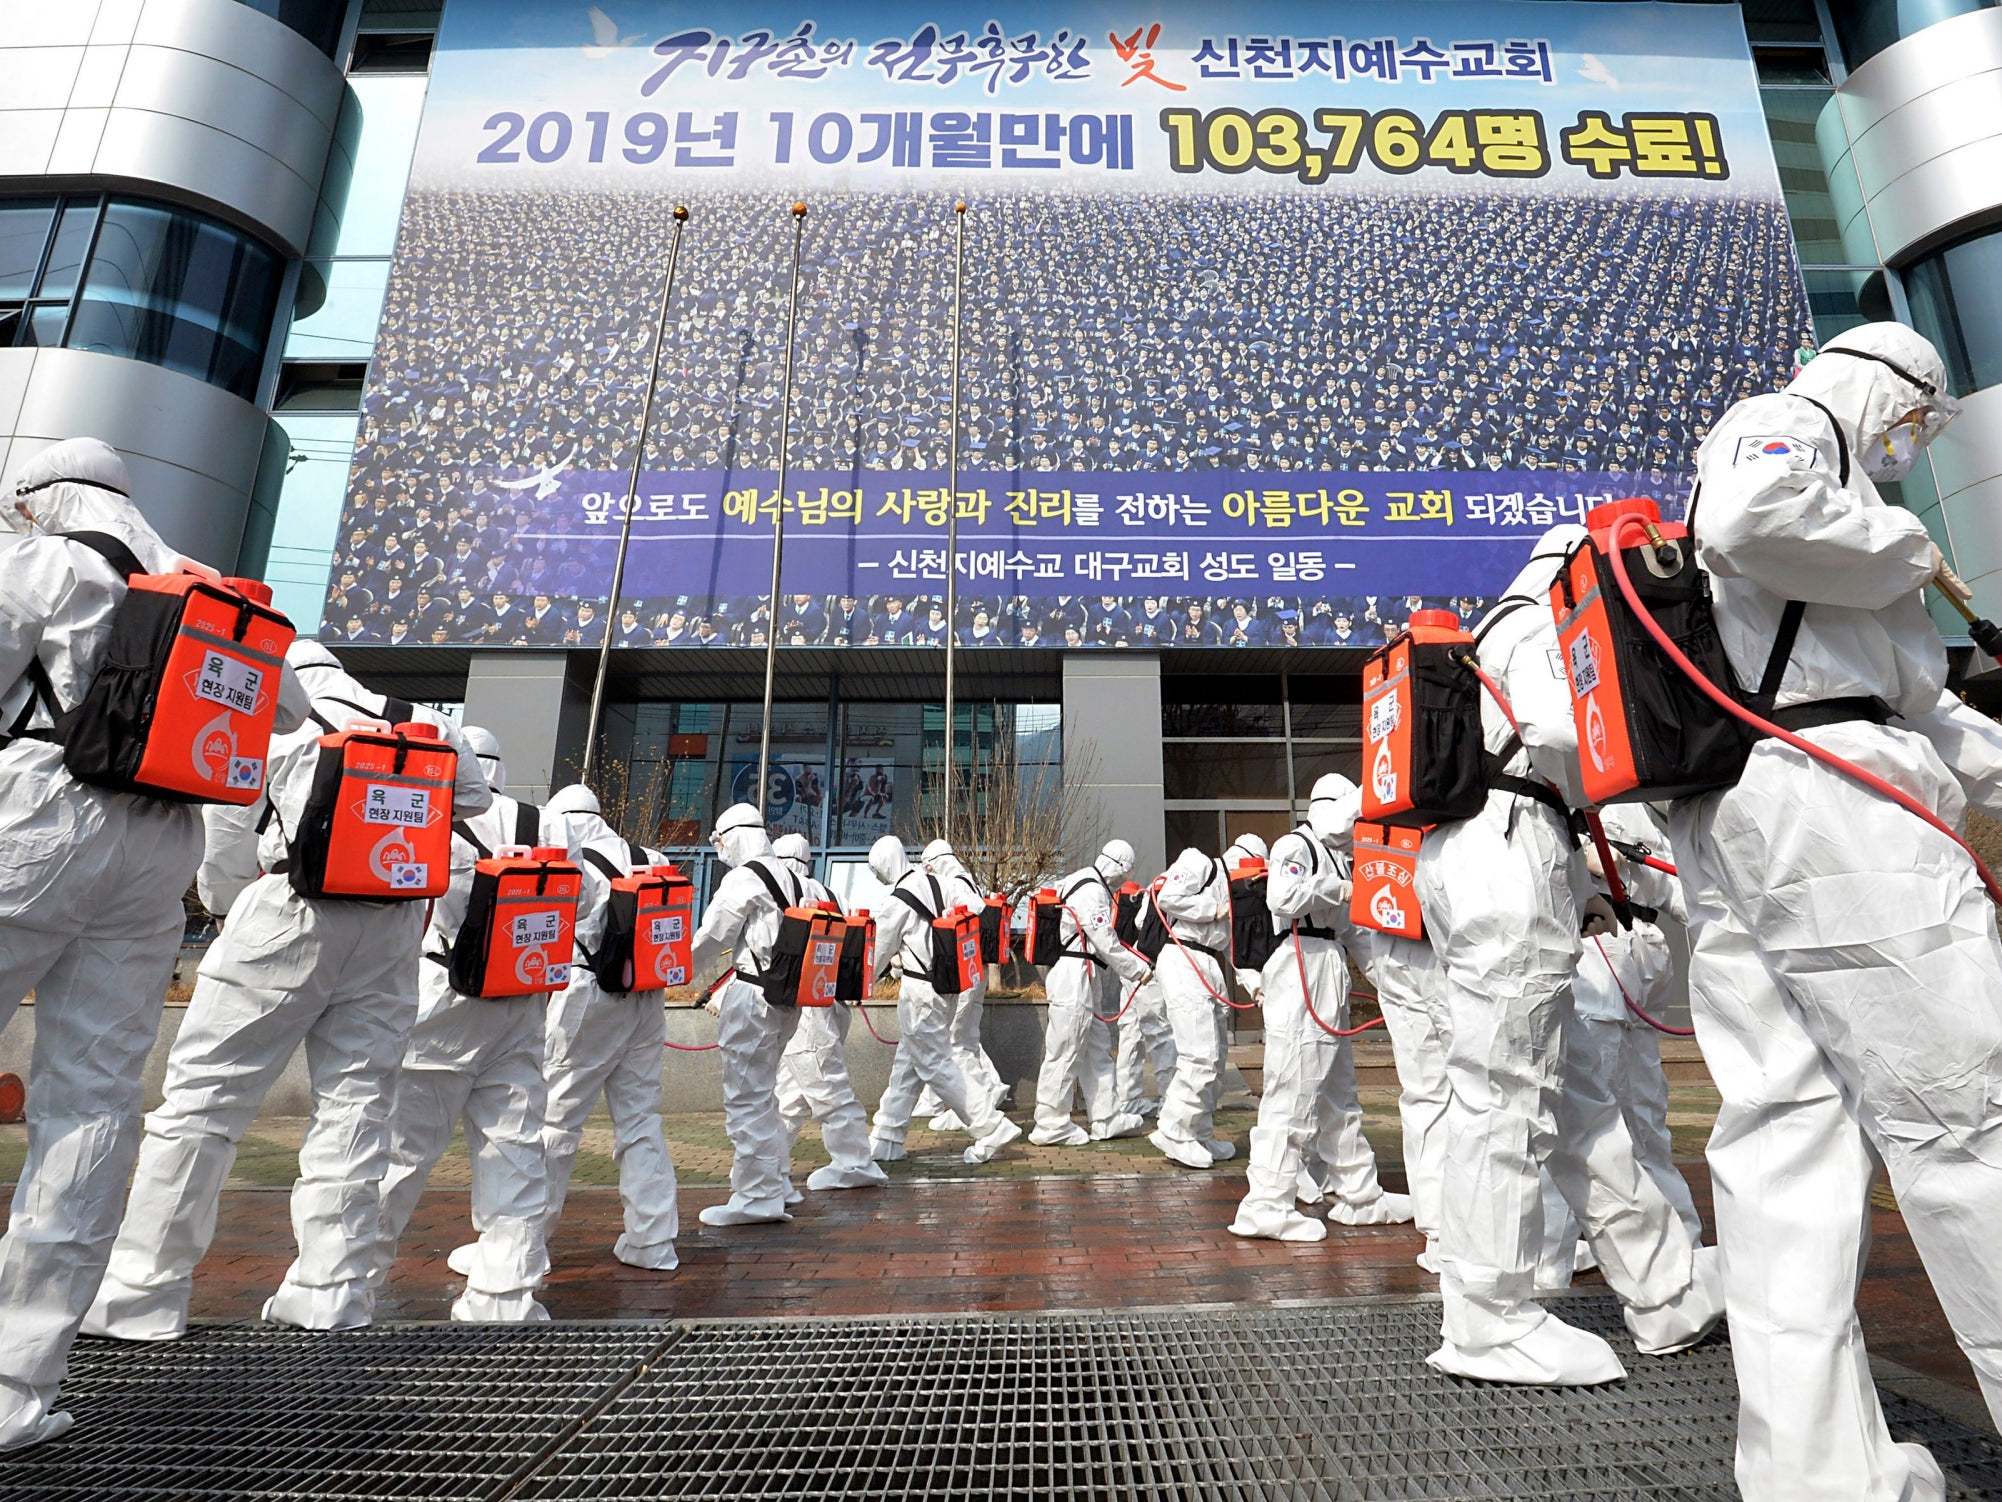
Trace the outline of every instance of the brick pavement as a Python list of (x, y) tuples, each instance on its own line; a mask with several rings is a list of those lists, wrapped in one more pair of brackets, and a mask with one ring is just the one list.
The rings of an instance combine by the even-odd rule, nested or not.
[[(716, 1230), (699, 1225), (697, 1211), (724, 1198), (721, 1119), (669, 1117), (669, 1134), (683, 1169), (681, 1268), (670, 1276), (624, 1267), (609, 1255), (621, 1221), (611, 1162), (584, 1161), (555, 1242), (546, 1304), (556, 1319), (800, 1316), (1165, 1306), (1428, 1294), (1437, 1283), (1412, 1263), (1422, 1241), (1410, 1228), (1332, 1228), (1328, 1241), (1311, 1246), (1241, 1241), (1224, 1230), (1243, 1187), (1242, 1158), (1201, 1175), (1169, 1166), (1141, 1139), (1074, 1150), (1009, 1150), (1005, 1162), (970, 1171), (958, 1163), (959, 1138), (919, 1132), (887, 1189), (811, 1194), (787, 1225)], [(197, 1276), (195, 1313), (203, 1318), (254, 1318), (293, 1256), (285, 1192), (293, 1173), (296, 1132), (282, 1123), (259, 1122), (262, 1146), (246, 1154), (223, 1202), (215, 1245)], [(1873, 1196), (1874, 1250), (1861, 1304), (1871, 1352), (1970, 1391), (1974, 1387), (1887, 1188)], [(444, 1263), (450, 1249), (469, 1236), (462, 1153), (456, 1147), (422, 1201), (402, 1245), (382, 1311), (384, 1318), (443, 1319), (461, 1284)], [(1403, 1187), (1386, 1102), (1370, 1102), (1370, 1136), (1380, 1145), (1386, 1185)], [(1703, 1102), (1677, 1102), (1679, 1157), (1701, 1150)], [(1682, 1164), (1707, 1220), (1710, 1182), (1699, 1157)], [(0, 1178), (10, 1177), (20, 1145), (0, 1128)], [(822, 1159), (811, 1132), (795, 1159), (796, 1180)], [(1242, 1148), (1251, 1113), (1236, 1110), (1222, 1122)]]

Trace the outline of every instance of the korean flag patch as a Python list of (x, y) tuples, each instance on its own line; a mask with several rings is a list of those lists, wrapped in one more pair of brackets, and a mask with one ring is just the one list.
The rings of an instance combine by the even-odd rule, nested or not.
[(1814, 445), (1796, 437), (1785, 435), (1746, 436), (1738, 440), (1733, 462), (1734, 466), (1757, 462), (1779, 462), (1792, 469), (1817, 468), (1822, 462), (1819, 452)]

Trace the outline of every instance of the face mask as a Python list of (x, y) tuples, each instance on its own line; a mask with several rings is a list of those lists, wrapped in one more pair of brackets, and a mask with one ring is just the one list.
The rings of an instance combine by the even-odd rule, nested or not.
[(1917, 428), (1910, 424), (1902, 424), (1892, 429), (1864, 454), (1862, 467), (1873, 481), (1888, 483), (1901, 480), (1911, 472), (1920, 451)]

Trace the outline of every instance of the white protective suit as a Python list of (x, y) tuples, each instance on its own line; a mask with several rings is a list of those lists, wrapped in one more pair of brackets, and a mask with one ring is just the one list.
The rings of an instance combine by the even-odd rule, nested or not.
[(1228, 865), (1193, 848), (1184, 850), (1161, 879), (1151, 898), (1170, 929), (1170, 939), (1160, 952), (1149, 988), (1160, 992), (1173, 1033), (1175, 1063), (1150, 1142), (1166, 1156), (1184, 1166), (1201, 1169), (1234, 1155), (1234, 1145), (1215, 1139), (1213, 1113), (1223, 1066), (1223, 1035), (1217, 1019), (1226, 1013), (1231, 918)]
[[(311, 1329), (353, 1328), (372, 1318), (369, 1260), (381, 1216), (379, 1187), (389, 1151), (388, 1096), (409, 1026), (424, 904), (303, 897), (286, 876), (288, 832), (300, 829), (327, 727), (406, 713), (346, 673), (321, 643), (298, 640), (287, 657), (311, 698), (316, 720), (272, 741), (265, 800), (249, 806), (205, 808), (206, 847), (197, 885), (204, 902), (223, 919), (222, 931), (201, 962), (196, 988), (168, 1059), (163, 1102), (148, 1118), (125, 1217), (104, 1281), (84, 1327), (90, 1334), (158, 1341), (185, 1334), (194, 1271), (212, 1240), (219, 1200), (242, 1136), (294, 1051), (304, 1046), (314, 1100), (290, 1207), (299, 1254), (263, 1312), (266, 1319)], [(489, 794), (476, 762), (447, 718), (421, 707), (410, 712), (459, 752), (451, 816), (485, 807)]]
[[(0, 1265), (0, 1450), (38, 1443), (67, 1429), (71, 1416), (51, 1409), (73, 1339), (105, 1271), (138, 1138), (143, 1063), (155, 1038), (185, 919), (181, 899), (201, 857), (201, 820), (198, 808), (102, 790), (74, 780), (52, 741), (11, 736), (51, 724), (28, 675), (37, 663), (64, 709), (80, 701), (102, 661), (111, 620), (127, 586), (98, 553), (52, 534), (88, 530), (115, 535), (150, 571), (169, 572), (181, 562), (127, 499), (131, 484), (122, 460), (99, 439), (75, 439), (43, 449), (18, 470), (0, 503), (0, 868), (0, 1029), (30, 990), (35, 993), (35, 1036), (27, 1104), (27, 1156), (19, 1175)], [(290, 671), (280, 674), (277, 725), (295, 728), (304, 712), (304, 696)]]
[(1427, 1247), (1417, 1260), (1427, 1271), (1439, 1272), (1438, 1233), (1443, 1165), (1447, 1144), (1445, 1121), (1449, 1094), (1444, 1043), (1437, 1020), (1440, 973), (1436, 955), (1427, 939), (1409, 940), (1364, 928), (1353, 933), (1361, 951), (1358, 962), (1376, 989), (1399, 1080), (1399, 1111), (1406, 1173), (1415, 1224), (1426, 1236)]
[[(1575, 1011), (1567, 1026), (1565, 1056), (1567, 1068), (1580, 1067), (1605, 1083), (1638, 1163), (1660, 1190), (1694, 1241), (1701, 1242), (1703, 1227), (1686, 1182), (1675, 1165), (1668, 1121), (1668, 1091), (1655, 1030), (1628, 1009), (1625, 996), (1659, 1017), (1673, 966), (1666, 937), (1656, 925), (1638, 917), (1632, 930), (1617, 930), (1587, 939), (1574, 981)], [(1545, 1223), (1536, 1285), (1540, 1294), (1569, 1288), (1573, 1272), (1596, 1263), (1581, 1260), (1577, 1220), (1547, 1174), (1543, 1196)]]
[(1002, 1115), (989, 1094), (976, 1092), (962, 1074), (951, 1043), (952, 996), (941, 996), (926, 980), (933, 952), (930, 918), (955, 905), (944, 880), (910, 864), (899, 839), (885, 835), (872, 846), (869, 862), (872, 873), (892, 893), (877, 913), (876, 961), (879, 975), (894, 967), (900, 975), (899, 1034), (887, 1085), (874, 1120), (871, 1152), (878, 1161), (895, 1161), (905, 1156), (904, 1139), (920, 1092), (929, 1084), (947, 1110), (964, 1122), (975, 1143), (962, 1154), (968, 1164), (985, 1163), (1022, 1133), (1017, 1125)]
[(1350, 866), (1344, 850), (1360, 799), (1354, 783), (1339, 774), (1326, 774), (1313, 786), (1308, 823), (1281, 837), (1272, 847), (1266, 900), (1283, 940), (1264, 968), (1262, 999), (1264, 1042), (1263, 1088), (1247, 1166), (1247, 1190), (1229, 1230), (1235, 1235), (1295, 1241), (1325, 1240), (1326, 1224), (1295, 1209), (1304, 1176), (1317, 1167), (1322, 1193), (1334, 1197), (1329, 1217), (1342, 1224), (1389, 1224), (1412, 1217), (1408, 1196), (1385, 1194), (1378, 1180), (1373, 1152), (1364, 1136), (1354, 1077), (1352, 1042), (1329, 1031), (1348, 1026), (1349, 972), (1343, 945), (1349, 926)]
[[(454, 837), (452, 885), (434, 907), (419, 974), (419, 1009), (396, 1082), (389, 1170), (383, 1182), (383, 1224), (373, 1274), (384, 1279), (430, 1174), (459, 1124), (464, 1126), (471, 1169), (471, 1220), (478, 1239), (470, 1256), (461, 1248), (453, 1259), (468, 1283), (450, 1311), (461, 1322), (541, 1322), (549, 1316), (534, 1294), (548, 1272), (546, 1229), (551, 1222), (544, 1133), (548, 1089), (544, 1078), (546, 994), (496, 999), (463, 996), (451, 986), (446, 963), (466, 914), (477, 860), (511, 844), (534, 843), (576, 852), (602, 828), (595, 799), (583, 788), (562, 789), (541, 812), (495, 790), (491, 806)], [(580, 924), (602, 924), (608, 885), (598, 872), (585, 865), (577, 910)], [(495, 758), (482, 763), (485, 775), (503, 779), (506, 768)]]
[[(982, 1026), (987, 980), (984, 968), (978, 984), (954, 999), (951, 1033), (953, 1052), (971, 1094), (988, 1096), (998, 1107), (1008, 1088), (983, 1047)], [(979, 913), (986, 898), (948, 842), (936, 838), (921, 852), (920, 865), (944, 884), (948, 904), (959, 903)], [(945, 1108), (928, 1085), (913, 1110), (913, 1115), (930, 1115), (932, 1129), (945, 1131), (964, 1130), (965, 1123)]]
[[(1708, 1149), (1741, 1403), (1736, 1479), (1757, 1500), (1939, 1498), (1940, 1469), (1917, 1445), (1893, 1445), (1885, 1427), (1853, 1306), (1866, 1244), (1873, 1153), (1883, 1161), (1928, 1274), (1995, 1417), (2002, 1414), (2002, 1010), (2002, 956), (1993, 909), (1963, 851), (1876, 792), (1774, 740), (1759, 741), (1737, 786), (1678, 805), (1670, 829), (1692, 924), (1691, 1011), (1722, 1105)], [(1699, 450), (1698, 558), (1712, 577), (1720, 633), (1742, 684), (1761, 680), (1785, 600), (1807, 606), (1777, 697), (1778, 707), (1871, 695), (1903, 717), (1888, 725), (1855, 718), (1803, 732), (1805, 738), (1898, 785), (1957, 827), (1968, 801), (2002, 815), (2002, 730), (1945, 692), (1946, 658), (1920, 595), (1938, 557), (1919, 518), (1881, 502), (1869, 473), (1889, 474), (1953, 414), (1939, 355), (1902, 325), (1871, 324), (1840, 334), (1783, 392), (1755, 397), (1729, 410)]]
[[(613, 1250), (614, 1258), (630, 1266), (668, 1272), (679, 1266), (675, 1243), (679, 1228), (676, 1175), (660, 1118), (665, 996), (661, 989), (608, 994), (585, 963), (574, 964), (569, 982), (548, 1004), (544, 1032), (547, 1097), (543, 1133), (547, 1181), (546, 1240), (552, 1237), (563, 1208), (586, 1121), (601, 1094), (610, 1116), (624, 1224)], [(575, 786), (555, 792), (545, 813), (585, 836), (575, 853), (581, 864), (604, 880), (587, 888), (591, 896), (609, 898), (612, 873), (627, 877), (656, 864), (652, 854), (629, 843), (606, 824), (584, 787)], [(605, 901), (579, 916), (578, 947), (595, 953), (604, 941), (610, 913)]]
[[(869, 1118), (856, 1096), (845, 1058), (845, 1045), (851, 1019), (851, 1006), (837, 1002), (834, 1006), (802, 1008), (797, 1027), (783, 1054), (778, 1079), (779, 1108), (785, 1124), (787, 1154), (808, 1122), (818, 1121), (830, 1161), (808, 1176), (807, 1187), (813, 1191), (850, 1189), (887, 1184), (888, 1176), (870, 1156)], [(774, 845), (774, 853), (800, 880), (809, 903), (833, 900), (830, 891), (812, 876), (811, 850), (804, 836), (794, 833), (782, 836)], [(791, 1186), (789, 1160), (786, 1173), (789, 1205), (802, 1197)]]
[[(1100, 970), (1109, 970), (1119, 983), (1119, 1004), (1151, 974), (1140, 956), (1119, 942), (1114, 931), (1113, 885), (1131, 871), (1134, 853), (1127, 841), (1110, 840), (1092, 865), (1066, 876), (1056, 888), (1066, 908), (1059, 925), (1064, 957), (1044, 970), (1047, 1005), (1043, 1058), (1038, 1079), (1035, 1128), (1029, 1140), (1039, 1145), (1072, 1146), (1136, 1133), (1144, 1127), (1143, 1118), (1117, 1109), (1109, 1024), (1098, 1019), (1116, 1014), (1118, 1006), (1101, 1013)], [(1089, 1133), (1071, 1120), (1073, 1096), (1082, 1092), (1090, 1123)]]
[[(1567, 814), (1520, 787), (1494, 786), (1481, 813), (1428, 832), (1420, 850), (1417, 884), (1427, 929), (1443, 971), (1439, 1015), (1450, 1089), (1439, 1237), (1445, 1261), (1443, 1343), (1427, 1362), (1454, 1375), (1530, 1384), (1577, 1385), (1616, 1379), (1625, 1372), (1605, 1340), (1564, 1323), (1532, 1299), (1543, 1221), (1539, 1175), (1545, 1163), (1576, 1214), (1642, 1352), (1664, 1355), (1699, 1340), (1722, 1314), (1713, 1255), (1700, 1250), (1635, 1158), (1610, 1094), (1584, 1070), (1561, 1060), (1580, 944), (1582, 890), (1590, 879), (1572, 847)], [(1555, 785), (1557, 799), (1577, 803), (1576, 736), (1546, 591), (1583, 530), (1565, 525), (1547, 533), (1477, 634), (1479, 663), (1501, 688), (1521, 726), (1519, 741), (1493, 697), (1482, 694), (1483, 742), (1509, 775)]]
[(700, 1211), (701, 1222), (716, 1227), (789, 1220), (786, 1205), (787, 1130), (777, 1102), (781, 1059), (799, 1023), (799, 1009), (768, 1004), (757, 979), (768, 968), (784, 912), (767, 881), (784, 894), (787, 906), (805, 897), (800, 879), (775, 856), (761, 812), (747, 803), (727, 808), (711, 835), (712, 846), (727, 870), (711, 897), (695, 936), (692, 969), (697, 976), (709, 974), (726, 958), (737, 971), (716, 999), (724, 1086), (725, 1126), (734, 1150), (729, 1201)]
[[(1142, 985), (1114, 1032), (1114, 1083), (1118, 1114), (1157, 1117), (1177, 1065), (1175, 1032), (1168, 1013), (1165, 993), (1158, 972)], [(1110, 1015), (1119, 1011), (1124, 998), (1116, 980), (1108, 974), (1100, 978), (1101, 1015)], [(1139, 909), (1139, 920), (1144, 924), (1153, 895), (1145, 893)], [(1158, 1094), (1149, 1095), (1146, 1086), (1150, 1067)]]

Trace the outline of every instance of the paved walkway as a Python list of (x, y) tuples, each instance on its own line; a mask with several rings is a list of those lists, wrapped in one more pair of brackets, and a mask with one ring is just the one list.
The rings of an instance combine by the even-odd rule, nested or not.
[[(717, 1230), (699, 1225), (697, 1211), (725, 1198), (728, 1158), (719, 1115), (669, 1116), (668, 1131), (682, 1180), (680, 1270), (671, 1276), (625, 1267), (609, 1255), (621, 1223), (608, 1121), (593, 1122), (556, 1242), (546, 1304), (557, 1320), (845, 1315), (1271, 1304), (1290, 1300), (1414, 1296), (1436, 1292), (1436, 1281), (1413, 1263), (1423, 1242), (1411, 1228), (1332, 1228), (1328, 1241), (1310, 1246), (1241, 1241), (1225, 1230), (1244, 1185), (1242, 1157), (1201, 1174), (1168, 1165), (1142, 1138), (1075, 1149), (1010, 1148), (1001, 1162), (971, 1171), (958, 1161), (963, 1136), (913, 1131), (911, 1158), (891, 1166), (887, 1189), (810, 1194), (788, 1225)], [(259, 1121), (224, 1196), (215, 1245), (197, 1276), (195, 1314), (212, 1318), (254, 1318), (294, 1254), (286, 1207), (301, 1122)], [(1871, 1353), (1972, 1391), (1974, 1386), (1887, 1189), (1879, 1186), (1873, 1212), (1875, 1244), (1861, 1307)], [(461, 1285), (444, 1256), (469, 1235), (464, 1152), (457, 1143), (437, 1171), (402, 1244), (382, 1313), (386, 1319), (443, 1319)], [(1699, 1155), (1715, 1100), (1706, 1090), (1677, 1090), (1673, 1114), (1678, 1152), (1700, 1209), (1710, 1217), (1709, 1179)], [(1387, 1186), (1402, 1189), (1393, 1107), (1387, 1096), (1364, 1101)], [(21, 1127), (0, 1127), (0, 1183), (13, 1176), (23, 1144)], [(1220, 1113), (1221, 1130), (1243, 1148), (1254, 1113), (1244, 1107)], [(795, 1158), (795, 1181), (825, 1159), (810, 1131)], [(1601, 1286), (1595, 1273), (1580, 1279), (1581, 1291)]]

